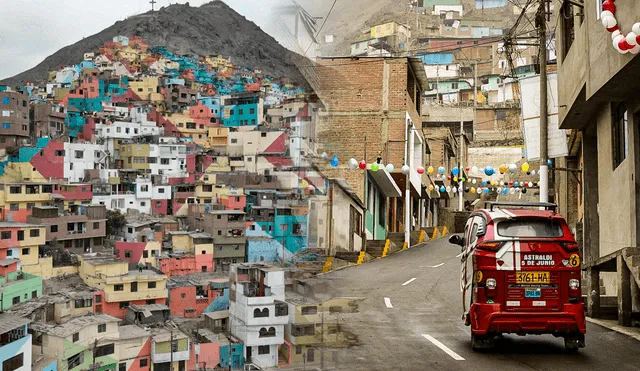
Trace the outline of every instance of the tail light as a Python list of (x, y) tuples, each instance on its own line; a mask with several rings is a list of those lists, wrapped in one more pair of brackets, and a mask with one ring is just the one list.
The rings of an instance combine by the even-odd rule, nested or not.
[(581, 296), (580, 283), (579, 279), (571, 278), (568, 283), (569, 289), (569, 293), (570, 301), (571, 303), (578, 302), (578, 298), (582, 297)]
[(484, 250), (495, 251), (500, 247), (502, 243), (500, 242), (484, 242), (479, 244), (475, 247), (478, 249)]
[(579, 247), (577, 243), (573, 242), (564, 242), (560, 244), (562, 245), (562, 247), (567, 251), (578, 251), (579, 249)]
[(487, 278), (485, 282), (485, 289), (487, 298), (494, 298), (496, 294), (497, 282), (495, 278)]

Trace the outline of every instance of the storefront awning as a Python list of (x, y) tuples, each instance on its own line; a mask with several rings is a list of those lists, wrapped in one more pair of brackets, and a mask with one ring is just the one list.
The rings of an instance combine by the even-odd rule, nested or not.
[(368, 167), (368, 175), (378, 186), (383, 193), (385, 197), (392, 198), (401, 197), (402, 194), (400, 189), (396, 183), (391, 175), (386, 170), (382, 165), (379, 170), (375, 171), (370, 170), (370, 164)]

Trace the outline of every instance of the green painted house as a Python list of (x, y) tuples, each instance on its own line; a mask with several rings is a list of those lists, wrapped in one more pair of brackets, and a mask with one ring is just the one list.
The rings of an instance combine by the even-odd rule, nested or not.
[(42, 281), (41, 277), (26, 273), (18, 269), (19, 260), (15, 259), (0, 260), (0, 310), (5, 311), (11, 308), (12, 306), (31, 299), (36, 298), (42, 295)]

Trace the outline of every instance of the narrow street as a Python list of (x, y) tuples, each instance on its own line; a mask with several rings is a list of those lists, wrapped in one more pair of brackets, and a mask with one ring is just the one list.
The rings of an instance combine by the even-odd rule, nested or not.
[(360, 345), (341, 352), (337, 362), (327, 360), (325, 369), (352, 370), (597, 370), (638, 370), (637, 359), (628, 355), (640, 353), (640, 342), (597, 325), (588, 324), (587, 346), (576, 355), (565, 354), (563, 339), (550, 336), (526, 336), (507, 335), (498, 340), (495, 351), (484, 353), (472, 352), (470, 345), (470, 329), (464, 326), (460, 318), (461, 311), (459, 281), (459, 250), (443, 238), (373, 262), (327, 274), (323, 278), (333, 282), (342, 296), (367, 297), (359, 306), (359, 313), (342, 315), (340, 323), (343, 329), (356, 335)]

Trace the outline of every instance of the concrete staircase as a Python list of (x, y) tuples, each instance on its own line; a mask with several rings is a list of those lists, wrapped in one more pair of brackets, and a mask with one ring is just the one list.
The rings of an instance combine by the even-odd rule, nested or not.
[[(399, 249), (402, 249), (404, 244), (404, 232), (391, 232), (387, 234), (387, 238), (391, 240), (391, 242), (395, 244)], [(416, 231), (412, 231), (410, 234), (410, 245), (413, 246), (417, 244), (419, 240), (421, 232), (420, 230)], [(428, 240), (430, 236), (426, 236), (423, 242)]]
[(386, 240), (367, 240), (366, 245), (366, 252), (370, 255), (375, 258), (379, 258), (383, 256), (384, 250), (385, 250)]
[(360, 252), (344, 252), (340, 251), (335, 253), (335, 259), (339, 259), (350, 263), (357, 264), (360, 254)]

